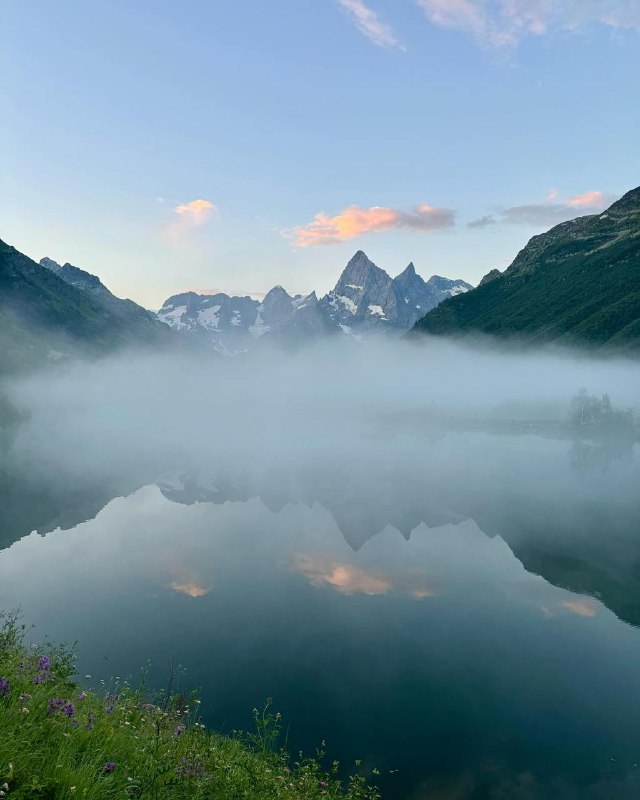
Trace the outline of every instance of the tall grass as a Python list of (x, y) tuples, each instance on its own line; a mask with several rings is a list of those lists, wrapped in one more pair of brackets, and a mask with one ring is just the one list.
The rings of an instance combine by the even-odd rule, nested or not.
[(23, 627), (15, 614), (0, 614), (0, 797), (15, 800), (109, 800), (197, 800), (329, 800), (336, 797), (351, 800), (380, 800), (377, 792), (360, 775), (341, 782), (337, 762), (325, 771), (317, 758), (292, 760), (278, 745), (281, 718), (266, 705), (262, 710), (254, 709), (255, 732), (230, 736), (206, 730), (199, 717), (199, 699), (168, 689), (150, 701), (144, 685), (134, 688), (125, 680), (101, 689), (82, 690), (74, 680), (74, 652), (66, 646), (26, 646)]

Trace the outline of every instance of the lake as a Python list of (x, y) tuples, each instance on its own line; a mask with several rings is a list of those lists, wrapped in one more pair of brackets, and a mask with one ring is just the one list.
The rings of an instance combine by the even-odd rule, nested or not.
[(251, 709), (270, 699), (284, 717), (288, 748), (313, 753), (324, 739), (328, 753), (350, 769), (357, 758), (366, 769), (377, 767), (384, 797), (402, 800), (463, 800), (537, 798), (629, 800), (640, 795), (640, 467), (638, 445), (579, 440), (533, 428), (501, 431), (412, 425), (405, 420), (371, 428), (359, 426), (346, 447), (316, 447), (309, 458), (305, 436), (276, 460), (240, 445), (219, 458), (215, 445), (192, 458), (176, 453), (110, 461), (99, 469), (51, 469), (52, 451), (42, 437), (42, 460), (34, 467), (35, 439), (3, 461), (0, 523), (0, 608), (21, 607), (31, 637), (78, 641), (79, 671), (91, 683), (133, 675), (149, 660), (149, 682), (161, 687), (176, 664), (184, 686), (201, 686), (203, 722), (225, 732), (251, 726)]

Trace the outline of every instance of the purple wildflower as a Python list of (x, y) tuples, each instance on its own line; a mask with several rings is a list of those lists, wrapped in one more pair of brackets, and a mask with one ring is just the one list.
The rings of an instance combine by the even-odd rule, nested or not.
[(105, 708), (105, 712), (109, 714), (113, 713), (114, 709), (114, 706), (112, 705), (107, 705)]
[(113, 773), (115, 770), (116, 766), (115, 762), (111, 761), (107, 761), (104, 767), (104, 772), (107, 773)]
[(45, 655), (39, 657), (38, 662), (38, 669), (41, 671), (46, 671), (50, 669), (51, 663), (49, 657)]
[(52, 716), (58, 712), (62, 713), (64, 716), (71, 717), (75, 716), (76, 710), (74, 704), (64, 699), (57, 698), (48, 700), (48, 715)]
[(178, 725), (175, 730), (174, 733), (174, 737), (178, 737), (182, 735), (185, 731), (185, 726), (183, 725)]
[(8, 696), (10, 692), (10, 684), (5, 677), (0, 677), (0, 697)]
[(81, 701), (87, 698), (87, 693), (83, 691), (78, 694), (78, 700)]
[(54, 714), (64, 706), (65, 700), (58, 698), (54, 699), (50, 699), (48, 702), (48, 715), (50, 716)]
[(39, 684), (43, 682), (43, 680), (42, 676), (36, 676), (32, 679), (32, 683), (35, 684)]

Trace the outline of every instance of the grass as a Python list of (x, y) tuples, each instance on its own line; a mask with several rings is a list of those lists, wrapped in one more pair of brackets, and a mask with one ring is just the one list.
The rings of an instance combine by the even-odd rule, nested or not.
[(0, 797), (15, 800), (109, 800), (187, 800), (330, 800), (334, 798), (379, 800), (379, 793), (360, 775), (341, 781), (337, 761), (327, 771), (319, 763), (325, 754), (293, 761), (278, 745), (281, 718), (266, 705), (262, 710), (254, 709), (255, 732), (248, 734), (237, 732), (230, 736), (207, 730), (200, 721), (198, 698), (173, 691), (172, 686), (151, 700), (143, 684), (136, 688), (119, 679), (110, 688), (82, 689), (75, 680), (74, 652), (66, 646), (27, 646), (23, 627), (15, 614), (0, 613)]

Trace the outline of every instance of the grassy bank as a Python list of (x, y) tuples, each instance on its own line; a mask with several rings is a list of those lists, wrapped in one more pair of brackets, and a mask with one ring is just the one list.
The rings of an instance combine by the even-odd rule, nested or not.
[(48, 645), (37, 647), (25, 645), (23, 629), (12, 614), (0, 617), (0, 797), (15, 800), (109, 799), (175, 800), (200, 798), (210, 800), (267, 800), (271, 798), (310, 800), (336, 798), (375, 800), (380, 796), (359, 777), (340, 782), (336, 763), (326, 772), (315, 758), (293, 761), (278, 746), (279, 716), (266, 709), (254, 711), (255, 733), (229, 736), (206, 730), (199, 720), (199, 701), (169, 689), (151, 700), (143, 687), (132, 688), (125, 680), (108, 689), (82, 689), (73, 679), (75, 672), (73, 652), (65, 647)]

